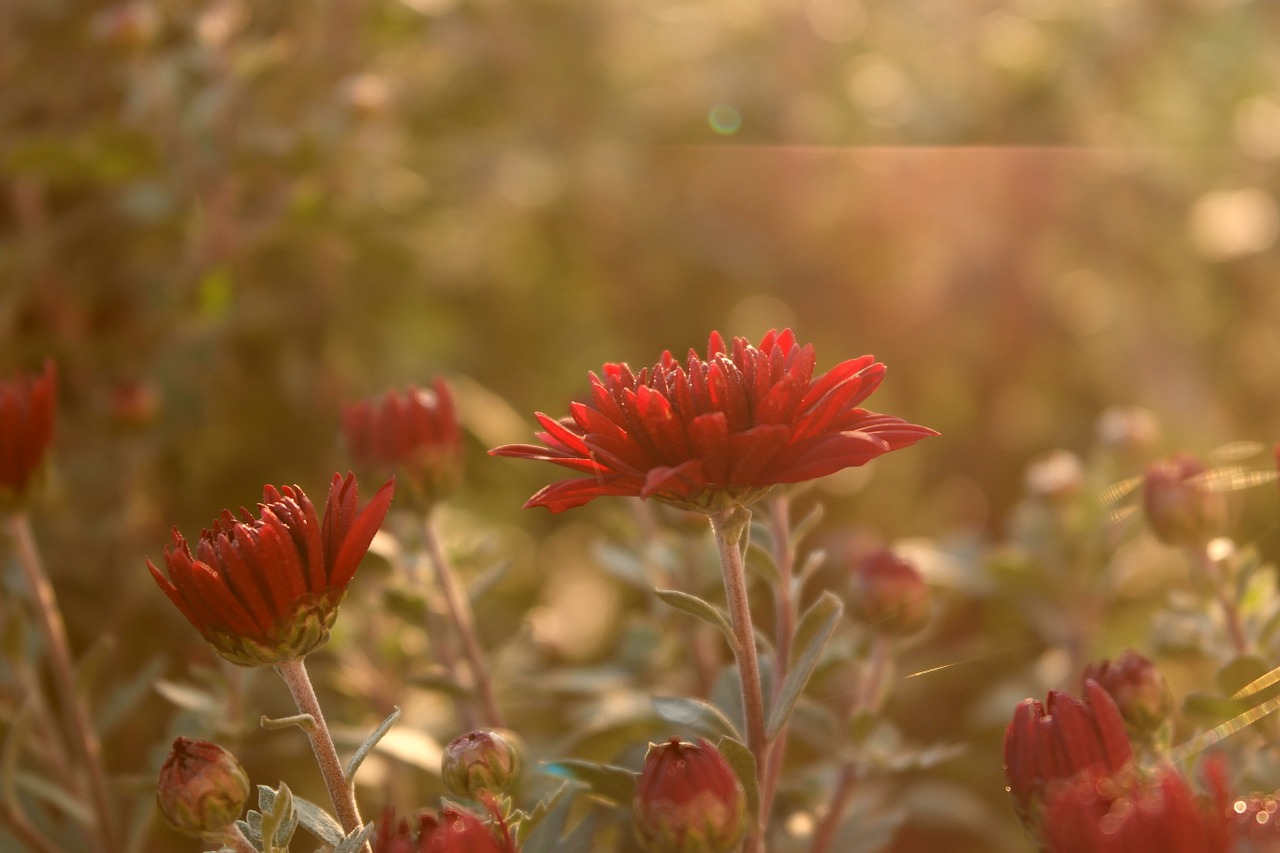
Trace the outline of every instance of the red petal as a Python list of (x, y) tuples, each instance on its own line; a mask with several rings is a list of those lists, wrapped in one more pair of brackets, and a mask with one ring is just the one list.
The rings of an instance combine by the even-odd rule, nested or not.
[(707, 481), (703, 474), (703, 462), (698, 459), (693, 459), (673, 467), (664, 466), (649, 470), (640, 493), (640, 497), (666, 496), (687, 497), (708, 485)]
[(688, 425), (688, 439), (693, 456), (703, 462), (707, 482), (719, 485), (727, 484), (729, 458), (727, 418), (724, 413), (716, 411), (695, 417)]
[[(865, 355), (858, 358), (845, 361), (832, 368), (812, 383), (808, 393), (802, 402), (801, 407), (806, 410), (815, 404), (835, 387), (855, 376), (864, 370), (874, 365), (874, 355)], [(874, 390), (874, 386), (867, 391), (868, 395)]]
[(668, 399), (659, 392), (642, 387), (637, 390), (636, 400), (639, 413), (648, 436), (658, 453), (659, 460), (667, 464), (676, 464), (689, 456), (689, 446), (686, 438), (683, 424), (676, 415)]
[(848, 432), (829, 435), (788, 449), (774, 458), (762, 474), (762, 478), (767, 477), (769, 482), (780, 483), (800, 482), (824, 476), (846, 468), (859, 466), (892, 449), (886, 442), (876, 436), (859, 432)]
[(617, 477), (604, 479), (591, 477), (562, 480), (548, 485), (531, 497), (524, 505), (527, 508), (542, 506), (555, 513), (585, 504), (597, 497), (613, 495), (627, 495), (634, 496), (639, 494), (640, 484), (632, 478)]
[[(353, 576), (384, 519), (394, 494), (395, 484), (394, 478), (383, 485), (359, 514), (345, 534), (336, 558), (329, 572), (329, 589), (345, 589)], [(356, 492), (354, 477), (348, 475), (352, 483), (352, 501), (354, 505)]]
[(729, 453), (733, 461), (727, 485), (738, 486), (771, 485), (773, 482), (763, 482), (758, 479), (759, 474), (787, 444), (790, 434), (789, 428), (782, 425), (761, 425), (729, 437)]

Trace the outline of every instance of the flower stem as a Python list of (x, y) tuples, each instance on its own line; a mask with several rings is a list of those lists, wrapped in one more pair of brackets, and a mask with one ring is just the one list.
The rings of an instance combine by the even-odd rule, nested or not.
[(846, 763), (841, 767), (828, 809), (814, 832), (811, 849), (811, 853), (826, 853), (832, 843), (845, 809), (854, 792), (856, 781), (856, 774), (853, 763)]
[(347, 779), (303, 660), (299, 659), (276, 664), (275, 668), (287, 685), (300, 713), (311, 717), (314, 721), (314, 726), (304, 728), (310, 741), (320, 770), (340, 824), (347, 835), (360, 828), (362, 823), (355, 797), (353, 781)]
[(424, 517), (423, 530), (424, 542), (434, 569), (437, 582), (444, 597), (449, 616), (460, 640), (470, 668), (477, 698), (484, 721), (487, 726), (498, 728), (503, 726), (502, 717), (495, 700), (483, 652), (476, 633), (471, 608), (461, 585), (446, 558), (435, 534), (430, 515)]
[[(779, 490), (769, 499), (769, 527), (772, 541), (773, 557), (780, 575), (775, 593), (776, 628), (775, 635), (775, 659), (773, 681), (773, 699), (776, 700), (789, 667), (789, 656), (795, 629), (796, 614), (792, 591), (795, 555), (795, 547), (791, 539), (790, 514), (790, 501), (787, 492)], [(761, 791), (761, 815), (770, 815), (787, 743), (787, 733), (784, 728), (770, 745)]]
[(96, 848), (109, 851), (117, 849), (113, 810), (109, 797), (100, 741), (76, 688), (75, 671), (64, 622), (53, 588), (44, 569), (27, 514), (19, 512), (8, 516), (7, 521), (23, 573), (35, 599), (37, 620), (45, 645), (53, 682), (58, 695), (66, 729), (77, 760), (84, 766), (97, 827), (91, 835)]
[(1200, 547), (1195, 550), (1196, 559), (1212, 585), (1214, 593), (1223, 612), (1224, 620), (1232, 646), (1238, 656), (1248, 654), (1248, 643), (1243, 627), (1238, 608), (1228, 589), (1228, 579), (1222, 565), (1211, 556), (1207, 547)]
[[(744, 717), (747, 733), (747, 747), (756, 759), (757, 780), (762, 780), (766, 769), (768, 754), (766, 739), (764, 701), (753, 625), (748, 596), (741, 544), (750, 522), (750, 512), (741, 506), (711, 514), (710, 519), (719, 552), (730, 620), (735, 639), (733, 651), (739, 672)], [(762, 814), (756, 814), (743, 853), (755, 853), (759, 850), (763, 824)]]

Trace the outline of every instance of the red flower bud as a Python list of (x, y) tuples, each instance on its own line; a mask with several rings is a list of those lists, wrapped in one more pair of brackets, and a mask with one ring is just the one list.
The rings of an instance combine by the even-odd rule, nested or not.
[(1019, 817), (1030, 827), (1035, 824), (1035, 809), (1049, 788), (1091, 769), (1102, 775), (1116, 773), (1132, 761), (1133, 752), (1122, 717), (1113, 700), (1096, 681), (1086, 680), (1083, 699), (1058, 691), (1050, 691), (1044, 704), (1035, 699), (1026, 699), (1018, 705), (1004, 738), (1004, 764), (1008, 789), (1013, 796)]
[(1151, 661), (1133, 650), (1127, 650), (1114, 660), (1105, 660), (1090, 665), (1085, 669), (1084, 680), (1095, 680), (1114, 700), (1131, 733), (1142, 736), (1152, 735), (1168, 720), (1172, 711), (1173, 700), (1165, 679)]
[(922, 576), (912, 563), (885, 548), (859, 557), (853, 565), (850, 581), (849, 605), (853, 616), (874, 630), (885, 634), (899, 636), (915, 633), (926, 625), (930, 616), (930, 592)]
[(358, 464), (398, 474), (399, 479), (406, 482), (418, 502), (429, 506), (456, 489), (462, 478), (462, 435), (451, 393), (443, 379), (436, 379), (430, 392), (410, 386), (402, 396), (391, 390), (379, 401), (361, 401), (344, 406), (342, 417), (343, 429), (350, 453)]
[(638, 783), (633, 803), (633, 821), (640, 841), (648, 853), (717, 853), (733, 849), (743, 836), (746, 825), (746, 803), (744, 789), (732, 767), (716, 748), (701, 738), (695, 745), (674, 738), (666, 743), (650, 745)]
[(1088, 771), (1048, 793), (1040, 829), (1045, 853), (1226, 853), (1234, 849), (1223, 774), (1206, 768), (1211, 797), (1198, 798), (1185, 778), (1171, 766), (1163, 766), (1149, 779), (1140, 778), (1134, 768), (1106, 777)]
[(218, 834), (241, 816), (250, 793), (250, 783), (247, 775), (235, 756), (215, 743), (178, 737), (175, 741), (170, 754), (162, 766), (157, 787), (157, 802), (161, 815), (174, 829), (188, 836), (201, 838)]
[(1200, 547), (1216, 534), (1224, 524), (1226, 515), (1226, 503), (1224, 495), (1209, 490), (1199, 478), (1207, 469), (1199, 460), (1188, 454), (1177, 454), (1172, 457), (1152, 463), (1146, 471), (1143, 487), (1143, 507), (1147, 521), (1153, 533), (1163, 542), (1170, 545), (1189, 547)]
[(452, 794), (475, 800), (482, 790), (496, 794), (505, 791), (518, 776), (520, 769), (520, 757), (514, 745), (500, 733), (492, 731), (474, 731), (452, 740), (445, 749), (442, 761), (442, 778)]
[(55, 420), (56, 398), (56, 371), (52, 361), (47, 361), (41, 376), (20, 375), (13, 381), (0, 381), (0, 512), (21, 506), (36, 472), (40, 467), (52, 442)]
[(306, 494), (299, 487), (266, 487), (258, 521), (242, 508), (239, 520), (227, 510), (199, 537), (194, 554), (176, 528), (173, 532), (174, 546), (164, 551), (168, 577), (148, 560), (148, 568), (164, 592), (222, 657), (246, 667), (300, 659), (325, 643), (345, 591), (385, 515), (394, 492), (394, 482), (387, 482), (361, 511), (358, 505), (358, 488), (354, 476), (333, 475), (322, 523)]

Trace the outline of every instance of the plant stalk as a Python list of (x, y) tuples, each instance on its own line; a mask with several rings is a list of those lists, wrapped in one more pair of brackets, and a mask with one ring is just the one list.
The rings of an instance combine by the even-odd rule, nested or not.
[(494, 697), (492, 684), (474, 625), (473, 615), (466, 595), (450, 564), (445, 557), (428, 514), (424, 517), (423, 530), (424, 542), (434, 569), (437, 582), (444, 597), (449, 616), (460, 640), (470, 668), (477, 698), (485, 725), (495, 728), (503, 727), (502, 717)]
[(114, 813), (109, 796), (100, 741), (76, 687), (75, 669), (64, 622), (52, 585), (48, 579), (33, 534), (28, 516), (21, 511), (6, 517), (25, 579), (35, 599), (37, 622), (44, 641), (53, 682), (57, 692), (68, 737), (77, 759), (84, 767), (95, 818), (95, 831), (90, 834), (95, 848), (113, 852), (117, 847)]
[[(742, 507), (735, 507), (709, 515), (719, 552), (730, 622), (735, 638), (733, 653), (738, 667), (748, 748), (756, 760), (757, 780), (762, 782), (767, 767), (768, 753), (766, 738), (764, 700), (754, 630), (748, 597), (742, 548), (742, 542), (750, 521), (750, 512)], [(743, 853), (758, 853), (764, 826), (762, 813), (753, 816), (753, 825), (748, 833)]]
[(353, 781), (346, 779), (344, 768), (340, 760), (303, 660), (299, 659), (276, 664), (275, 668), (287, 685), (300, 713), (311, 716), (315, 723), (313, 727), (304, 729), (309, 739), (337, 817), (345, 833), (349, 834), (361, 827), (362, 823), (355, 797)]

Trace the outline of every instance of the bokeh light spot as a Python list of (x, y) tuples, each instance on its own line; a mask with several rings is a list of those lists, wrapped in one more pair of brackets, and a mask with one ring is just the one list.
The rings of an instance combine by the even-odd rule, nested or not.
[(728, 104), (716, 104), (710, 110), (708, 116), (708, 123), (714, 132), (721, 135), (731, 135), (735, 133), (741, 128), (743, 121), (741, 113), (736, 107)]

